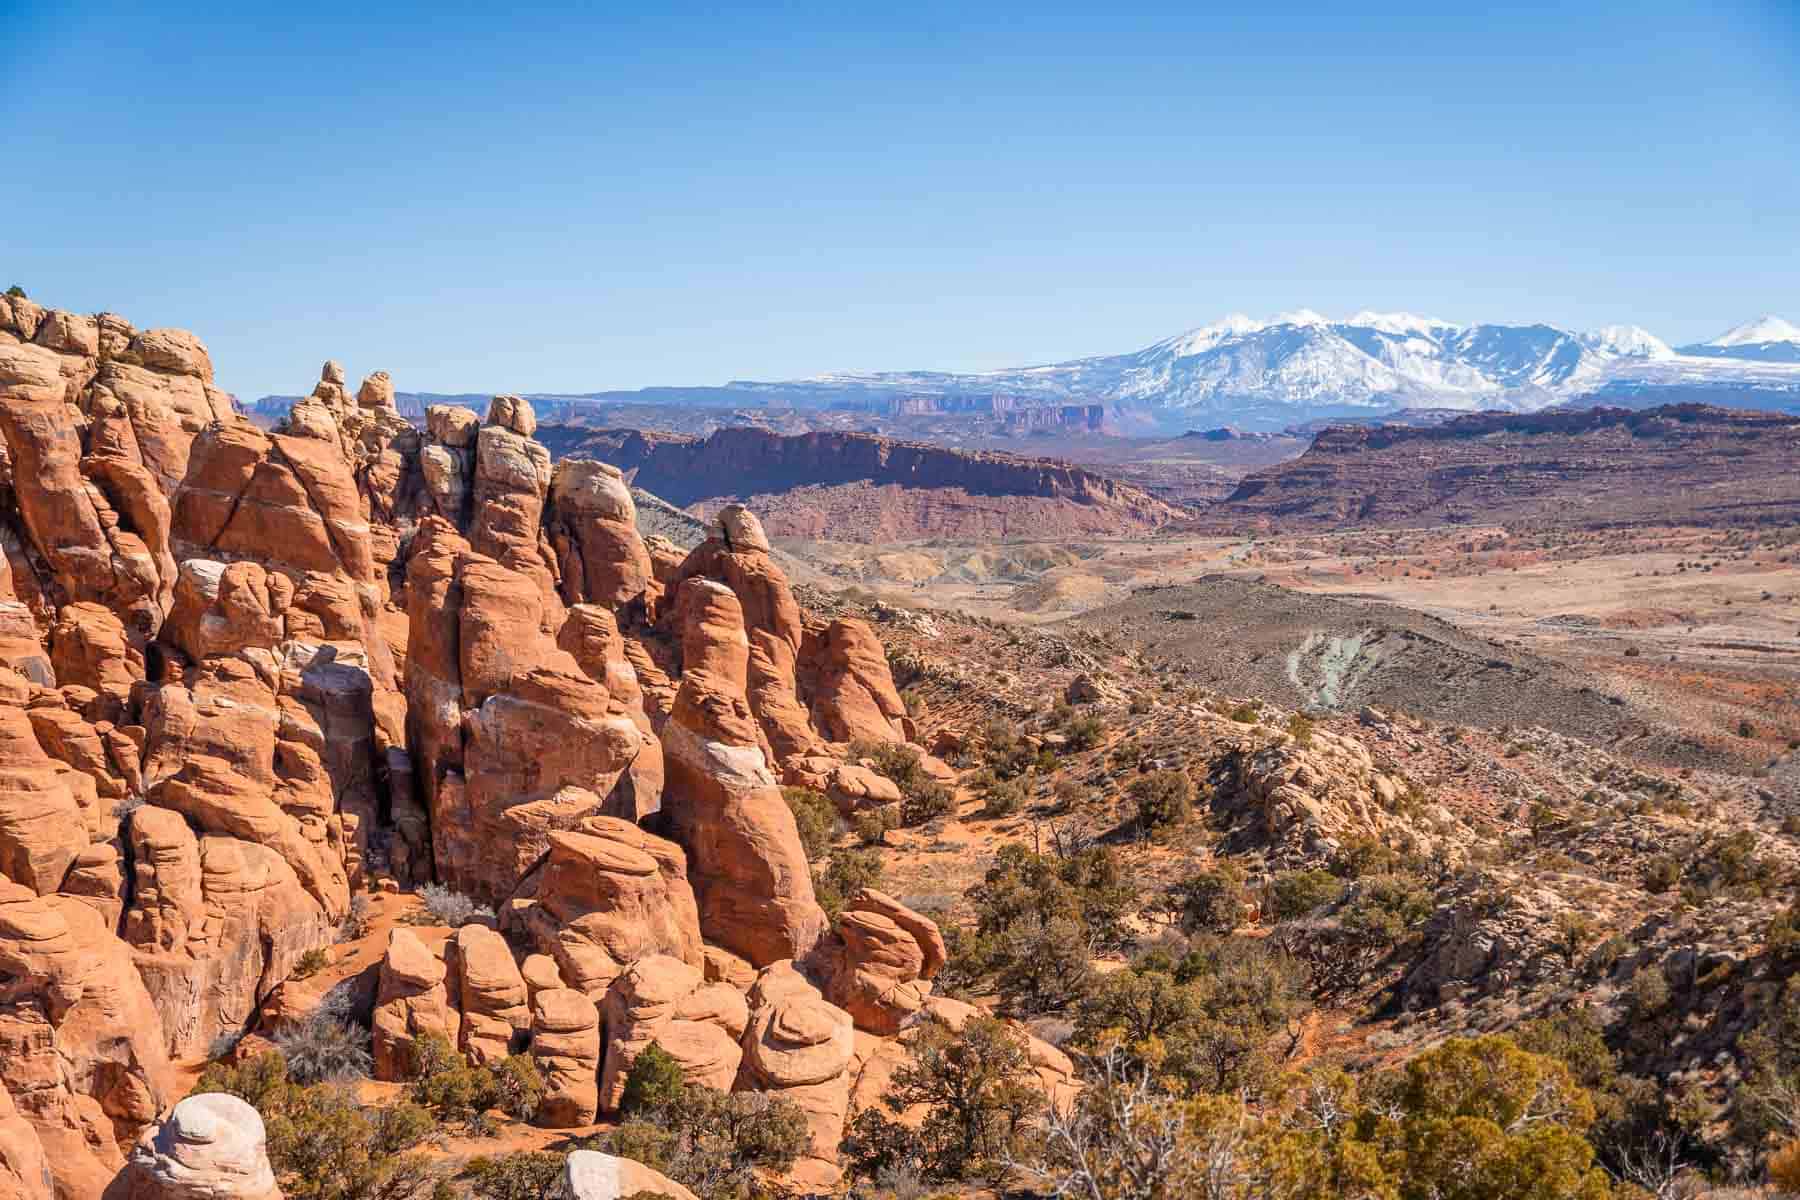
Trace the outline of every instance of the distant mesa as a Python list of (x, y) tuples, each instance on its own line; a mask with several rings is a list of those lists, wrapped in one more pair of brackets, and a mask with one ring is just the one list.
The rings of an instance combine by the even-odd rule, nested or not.
[(964, 537), (1050, 536), (1056, 534), (1127, 534), (1152, 530), (1184, 518), (1184, 511), (1141, 490), (1069, 463), (991, 452), (973, 453), (859, 433), (812, 433), (787, 437), (754, 427), (724, 428), (705, 438), (628, 429), (600, 430), (546, 425), (538, 434), (558, 457), (591, 457), (618, 467), (634, 485), (693, 512), (708, 514), (733, 501), (752, 505), (773, 536), (882, 542), (937, 536)]
[(1229, 496), (1205, 511), (1203, 526), (1280, 525), (1287, 528), (1342, 528), (1401, 524), (1542, 520), (1593, 526), (1648, 521), (1709, 526), (1767, 524), (1800, 521), (1800, 420), (1782, 414), (1683, 404), (1636, 410), (1620, 408), (1561, 409), (1532, 414), (1480, 413), (1433, 424), (1342, 425), (1324, 429), (1304, 455), (1248, 474)]

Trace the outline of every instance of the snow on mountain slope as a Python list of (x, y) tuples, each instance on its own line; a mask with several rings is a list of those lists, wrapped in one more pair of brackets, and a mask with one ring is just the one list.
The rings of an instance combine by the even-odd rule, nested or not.
[[(1171, 428), (1203, 420), (1277, 427), (1299, 420), (1410, 408), (1531, 411), (1594, 394), (1640, 398), (1665, 388), (1750, 390), (1800, 395), (1800, 333), (1795, 341), (1745, 342), (1674, 349), (1639, 326), (1611, 325), (1584, 333), (1543, 324), (1455, 323), (1409, 313), (1364, 311), (1340, 322), (1303, 309), (1258, 321), (1237, 313), (1126, 354), (1096, 356), (1031, 367), (975, 373), (926, 372), (838, 373), (785, 384), (734, 383), (731, 387), (804, 398), (801, 403), (879, 405), (897, 396), (1005, 394), (1039, 403), (1102, 403), (1131, 408)], [(1795, 328), (1775, 318), (1763, 318), (1718, 340), (1785, 335)]]
[(1622, 362), (1671, 360), (1675, 353), (1648, 332), (1630, 326), (1613, 326), (1585, 335), (1543, 325), (1457, 324), (1412, 314), (1365, 311), (1339, 322), (1303, 308), (1258, 322), (1237, 313), (1130, 354), (977, 375), (841, 375), (829, 377), (837, 385), (938, 390), (983, 388), (1046, 396), (1076, 396), (1163, 409), (1239, 415), (1246, 409), (1303, 414), (1406, 407), (1538, 409), (1602, 383)]
[(1621, 355), (1654, 359), (1667, 359), (1675, 357), (1675, 352), (1665, 343), (1640, 327), (1614, 324), (1603, 327), (1584, 336), (1584, 341), (1593, 348), (1608, 350)]
[(1738, 326), (1708, 342), (1682, 348), (1682, 354), (1700, 358), (1741, 360), (1770, 363), (1800, 363), (1800, 328), (1779, 317), (1768, 315)]
[(1767, 315), (1736, 327), (1705, 345), (1719, 348), (1780, 342), (1800, 343), (1800, 328), (1781, 318), (1771, 315)]

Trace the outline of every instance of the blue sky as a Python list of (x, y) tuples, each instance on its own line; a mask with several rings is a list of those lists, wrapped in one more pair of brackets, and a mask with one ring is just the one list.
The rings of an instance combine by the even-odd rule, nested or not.
[(427, 5), (188, 6), (0, 0), (6, 218), (0, 225), (0, 273), (44, 303), (194, 329), (212, 348), (221, 384), (246, 397), (308, 388), (328, 355), (358, 374), (388, 368), (402, 390), (576, 390), (796, 377), (828, 370), (999, 367), (1129, 350), (1232, 311), (1406, 309), (1455, 320), (1542, 319), (1574, 326), (1637, 322), (1673, 343), (1701, 339), (1768, 310), (1800, 321), (1800, 1), (1754, 0), (1472, 6), (1456, 4), (1014, 5), (625, 6)]

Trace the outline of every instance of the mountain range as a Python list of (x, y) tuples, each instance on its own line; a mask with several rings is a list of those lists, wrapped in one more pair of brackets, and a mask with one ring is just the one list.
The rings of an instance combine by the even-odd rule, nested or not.
[[(1781, 410), (1800, 407), (1800, 328), (1773, 315), (1747, 322), (1706, 343), (1673, 348), (1641, 327), (1617, 324), (1582, 333), (1546, 324), (1456, 323), (1407, 313), (1363, 311), (1338, 321), (1305, 309), (1259, 320), (1236, 314), (1129, 353), (978, 373), (919, 371), (829, 374), (801, 380), (533, 396), (534, 400), (571, 403), (831, 408), (894, 412), (922, 397), (1001, 400), (1008, 405), (1103, 404), (1128, 423), (1181, 428), (1201, 422), (1268, 428), (1321, 418), (1376, 415), (1404, 410), (1535, 411), (1563, 404), (1605, 403), (1639, 407), (1682, 398)], [(260, 413), (285, 409), (283, 397), (268, 397), (254, 406)]]

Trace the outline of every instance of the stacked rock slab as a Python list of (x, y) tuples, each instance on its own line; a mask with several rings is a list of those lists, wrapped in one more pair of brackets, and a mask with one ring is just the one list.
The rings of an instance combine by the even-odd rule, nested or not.
[(550, 834), (548, 852), (508, 907), (507, 920), (517, 923), (536, 947), (555, 964), (560, 983), (584, 993), (598, 1005), (627, 966), (651, 956), (668, 956), (697, 969), (703, 962), (697, 904), (686, 874), (686, 856), (680, 847), (619, 818), (589, 816), (575, 831)]
[(599, 1100), (598, 1074), (602, 1045), (598, 1010), (591, 998), (570, 988), (547, 988), (532, 993), (531, 1050), (544, 1076), (545, 1091), (535, 1120), (549, 1128), (571, 1128), (591, 1124), (597, 1115)]
[(741, 1089), (770, 1092), (796, 1104), (805, 1116), (810, 1134), (809, 1151), (792, 1171), (793, 1182), (802, 1187), (828, 1190), (836, 1185), (841, 1173), (835, 1161), (849, 1107), (850, 1085), (849, 1069), (855, 1050), (855, 1033), (851, 1014), (826, 1001), (820, 993), (790, 962), (782, 961), (763, 968), (749, 994), (750, 1021), (743, 1038), (743, 1059), (738, 1085)]
[(862, 889), (840, 914), (836, 927), (842, 944), (830, 975), (828, 998), (851, 1014), (858, 1029), (884, 1036), (894, 1036), (925, 1007), (933, 979), (946, 961), (946, 948), (935, 923), (876, 889)]
[(587, 816), (616, 809), (633, 813), (661, 802), (647, 795), (657, 772), (625, 777), (651, 738), (601, 682), (592, 679), (546, 632), (542, 592), (530, 577), (476, 551), (449, 524), (434, 516), (421, 524), (409, 567), (408, 726), (431, 821), (433, 859), (438, 876), (452, 886), (497, 902), (509, 896), (526, 872), (548, 851), (550, 834), (575, 828)]
[(461, 1032), (460, 1014), (452, 1007), (446, 962), (408, 928), (393, 929), (380, 969), (372, 1024), (374, 1075), (382, 1081), (399, 1081), (409, 1078), (415, 1064), (411, 1049), (421, 1037), (434, 1033), (453, 1045)]
[(394, 685), (393, 665), (375, 627), (377, 569), (354, 477), (337, 438), (253, 430), (214, 384), (205, 346), (179, 330), (137, 331), (118, 317), (48, 312), (15, 296), (0, 304), (0, 491), (13, 501), (0, 521), (0, 896), (2, 940), (33, 986), (0, 995), (0, 1023), (33, 1054), (0, 1053), (0, 1080), (45, 1147), (60, 1195), (98, 1194), (124, 1142), (162, 1109), (168, 1056), (199, 1057), (217, 1034), (238, 1032), (305, 951), (328, 943), (363, 867), (368, 829), (382, 811), (374, 767), (376, 694)]
[(659, 954), (639, 960), (609, 987), (601, 1013), (608, 1034), (600, 1081), (600, 1104), (603, 1111), (617, 1112), (631, 1067), (638, 1057), (653, 1041), (680, 1063), (689, 1083), (722, 1091), (732, 1088), (743, 1053), (738, 1043), (747, 1025), (745, 996), (727, 984), (705, 982), (700, 968)]

